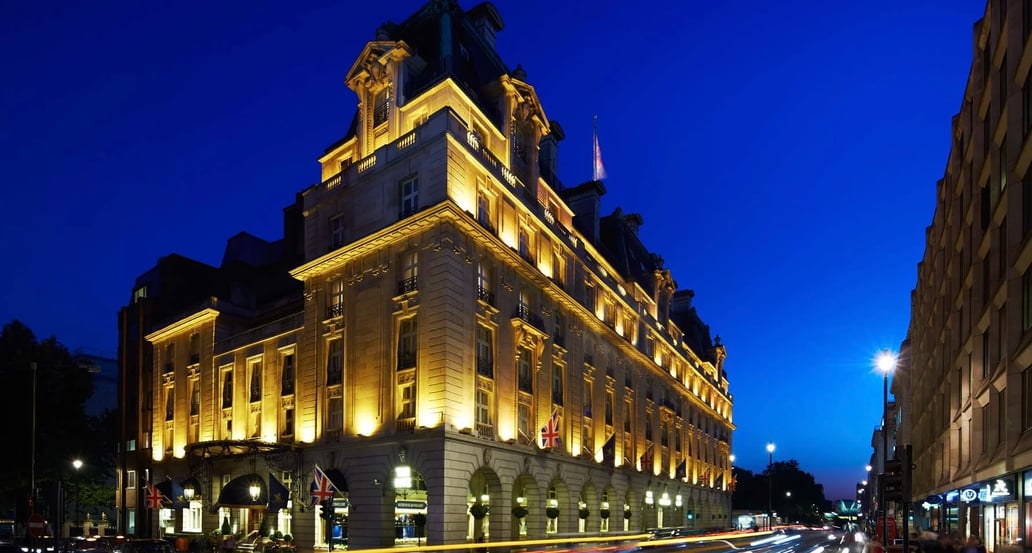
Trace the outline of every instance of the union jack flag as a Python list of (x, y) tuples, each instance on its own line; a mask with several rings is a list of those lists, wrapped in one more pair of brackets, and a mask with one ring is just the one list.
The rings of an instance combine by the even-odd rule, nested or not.
[(650, 443), (646, 449), (640, 457), (641, 470), (650, 472), (653, 471), (653, 455), (652, 450), (653, 444)]
[(561, 441), (559, 427), (559, 417), (557, 409), (552, 414), (545, 426), (541, 428), (540, 432), (541, 448), (546, 449), (558, 447)]
[(319, 467), (315, 464), (314, 471), (314, 481), (311, 488), (311, 504), (314, 506), (322, 503), (326, 501), (332, 501), (334, 497), (336, 490), (334, 485)]
[(145, 501), (147, 509), (158, 509), (162, 508), (162, 504), (165, 499), (164, 495), (150, 482), (147, 482), (146, 487), (146, 496)]

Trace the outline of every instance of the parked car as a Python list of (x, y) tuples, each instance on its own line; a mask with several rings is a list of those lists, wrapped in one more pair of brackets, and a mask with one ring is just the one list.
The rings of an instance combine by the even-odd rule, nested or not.
[(125, 542), (122, 547), (122, 553), (177, 553), (168, 541), (157, 539), (133, 539)]

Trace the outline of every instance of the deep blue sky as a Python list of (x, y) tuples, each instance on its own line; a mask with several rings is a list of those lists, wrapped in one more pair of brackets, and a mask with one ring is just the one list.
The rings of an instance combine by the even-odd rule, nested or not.
[[(497, 45), (509, 68), (522, 63), (550, 118), (560, 121), (567, 134), (560, 153), (560, 176), (569, 186), (590, 179), (592, 115), (597, 114), (607, 178), (603, 209), (642, 213), (645, 245), (664, 257), (680, 286), (696, 290), (695, 305), (728, 348), (727, 368), (735, 401), (735, 464), (758, 472), (766, 466), (766, 442), (777, 443), (776, 459), (795, 458), (824, 485), (829, 499), (853, 496), (881, 413), (881, 378), (870, 367), (878, 349), (899, 347), (909, 322), (909, 299), (948, 151), (950, 119), (959, 108), (971, 58), (973, 24), (984, 12), (984, 0), (828, 2), (824, 0), (643, 2), (527, 0), (495, 2), (506, 24)], [(340, 0), (160, 3), (131, 1), (55, 2), (9, 0), (0, 4), (0, 179), (0, 259), (0, 322), (21, 318), (40, 336), (55, 335), (69, 347), (115, 355), (117, 309), (128, 301), (133, 279), (171, 251), (218, 265), (226, 239), (241, 229), (271, 240), (281, 237), (281, 209), (302, 189), (320, 179), (316, 157), (345, 132), (357, 101), (341, 80), (382, 21), (401, 21), (423, 3), (415, 0), (357, 3)]]

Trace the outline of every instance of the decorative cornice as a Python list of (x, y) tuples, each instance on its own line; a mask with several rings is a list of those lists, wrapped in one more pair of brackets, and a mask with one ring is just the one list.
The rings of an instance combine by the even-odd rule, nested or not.
[(146, 340), (152, 343), (163, 340), (202, 324), (215, 320), (221, 311), (209, 307), (185, 317), (149, 334), (145, 336)]

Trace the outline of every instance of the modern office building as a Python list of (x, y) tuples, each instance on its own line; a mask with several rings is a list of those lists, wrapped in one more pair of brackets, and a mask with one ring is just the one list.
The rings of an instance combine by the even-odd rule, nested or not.
[[(221, 267), (195, 267), (192, 274), (159, 271), (204, 300), (191, 302), (174, 292), (159, 313), (147, 283), (140, 280), (122, 317), (122, 372), (126, 423), (137, 454), (123, 461), (125, 508), (135, 508), (138, 533), (200, 533), (225, 526), (243, 534), (263, 527), (290, 534), (301, 548), (318, 548), (346, 538), (351, 549), (427, 540), (432, 543), (627, 532), (661, 526), (726, 527), (730, 525), (730, 456), (733, 402), (723, 364), (727, 352), (691, 306), (693, 291), (679, 290), (668, 267), (639, 240), (640, 214), (600, 211), (604, 185), (596, 180), (567, 188), (557, 180), (560, 126), (549, 118), (522, 68), (508, 69), (493, 47), (503, 19), (489, 2), (465, 10), (452, 0), (433, 0), (400, 24), (385, 23), (358, 56), (344, 79), (359, 104), (350, 128), (321, 154), (321, 181), (301, 192), (285, 219), (285, 240), (270, 243), (233, 238)], [(145, 516), (143, 485), (156, 483), (165, 499)], [(300, 261), (285, 266), (299, 247)]]
[(926, 232), (926, 247), (912, 295), (912, 319), (893, 390), (903, 409), (898, 444), (912, 443), (914, 459), (912, 499), (918, 524), (943, 532), (981, 535), (990, 551), (1011, 544), (1029, 542), (1032, 520), (1032, 335), (1032, 173), (1029, 169), (1032, 158), (1032, 84), (1029, 80), (1032, 52), (1029, 40), (1032, 23), (1032, 3), (1015, 0), (991, 0), (973, 30), (973, 60), (958, 114), (953, 118), (951, 147), (942, 179), (937, 183), (935, 215)]

